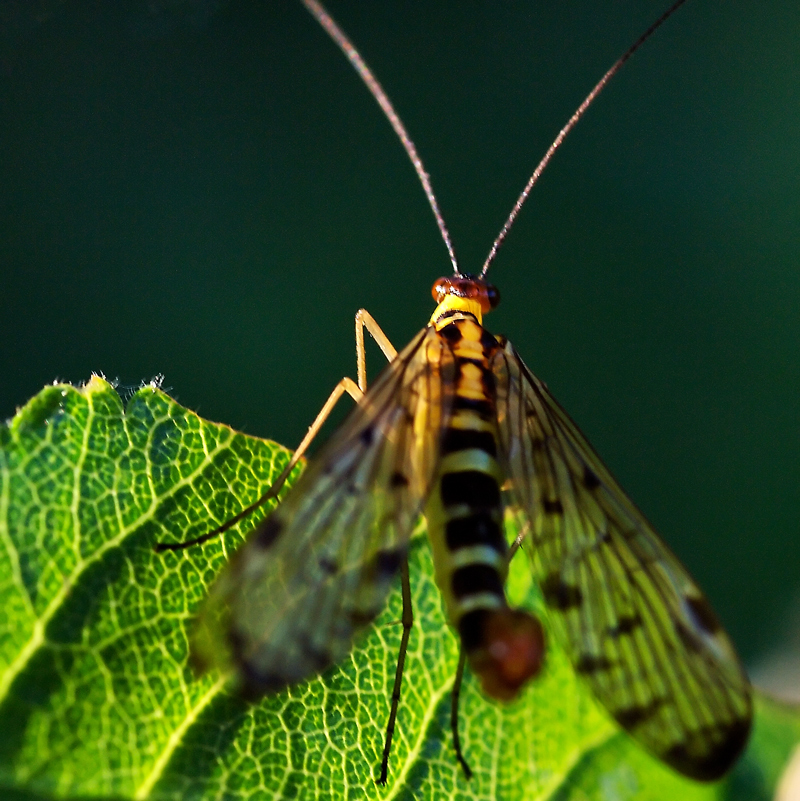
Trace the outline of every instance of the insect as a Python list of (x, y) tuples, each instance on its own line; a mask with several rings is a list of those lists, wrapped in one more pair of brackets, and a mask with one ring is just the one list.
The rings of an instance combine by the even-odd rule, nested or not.
[[(364, 309), (356, 315), (358, 382), (341, 380), (281, 477), (264, 497), (215, 531), (190, 542), (160, 545), (161, 550), (183, 548), (222, 533), (276, 493), (338, 399), (348, 392), (358, 404), (275, 510), (258, 526), (214, 584), (200, 617), (194, 643), (195, 658), (203, 665), (234, 666), (245, 689), (254, 697), (305, 680), (345, 657), (357, 636), (379, 613), (399, 573), (403, 591), (403, 632), (379, 781), (385, 782), (412, 619), (407, 552), (412, 531), (421, 513), (426, 517), (437, 579), (451, 625), (461, 638), (462, 654), (453, 694), (454, 748), (467, 776), (470, 772), (458, 739), (457, 699), (465, 661), (492, 699), (512, 700), (541, 667), (545, 651), (543, 627), (531, 613), (508, 607), (503, 588), (510, 550), (502, 528), (505, 507), (517, 509), (527, 526), (520, 538), (549, 611), (553, 632), (599, 701), (632, 737), (675, 770), (700, 781), (720, 778), (735, 761), (749, 736), (752, 714), (751, 689), (731, 643), (698, 587), (617, 483), (577, 427), (507, 340), (484, 329), (482, 318), (500, 302), (497, 290), (486, 280), (487, 271), (532, 186), (568, 132), (619, 67), (684, 0), (678, 0), (603, 77), (557, 137), (524, 188), (478, 276), (462, 274), (429, 181), (414, 146), (384, 92), (346, 36), (316, 0), (302, 1), (346, 54), (387, 115), (416, 168), (451, 258), (454, 274), (434, 282), (435, 311), (426, 327), (399, 354)], [(366, 386), (363, 328), (376, 339), (390, 363), (369, 390)]]

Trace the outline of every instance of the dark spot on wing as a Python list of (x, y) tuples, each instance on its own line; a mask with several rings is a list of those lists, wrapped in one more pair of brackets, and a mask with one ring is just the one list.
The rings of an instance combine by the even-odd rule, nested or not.
[(330, 652), (325, 649), (321, 649), (315, 646), (306, 635), (300, 635), (298, 640), (304, 655), (308, 657), (316, 671), (322, 671), (331, 664), (333, 660)]
[(610, 636), (615, 637), (621, 635), (626, 635), (631, 633), (642, 625), (642, 620), (638, 614), (627, 616), (620, 616), (617, 620), (617, 625), (608, 628), (608, 632)]
[(364, 446), (368, 446), (372, 444), (374, 437), (374, 429), (371, 425), (362, 430), (359, 436), (360, 441)]
[(397, 550), (393, 549), (386, 549), (377, 552), (375, 556), (375, 565), (378, 572), (384, 576), (389, 577), (394, 575), (399, 569), (402, 557), (401, 553)]
[(706, 727), (694, 742), (702, 742), (707, 748), (706, 753), (691, 752), (685, 743), (679, 743), (662, 754), (664, 761), (682, 774), (699, 781), (713, 781), (722, 777), (738, 758), (747, 742), (751, 727), (751, 717), (734, 719), (726, 728), (721, 726)]
[(616, 664), (604, 656), (597, 656), (589, 654), (584, 654), (579, 659), (575, 665), (575, 671), (581, 674), (586, 675), (611, 669)]
[(349, 619), (353, 626), (358, 628), (366, 626), (373, 621), (379, 612), (375, 610), (366, 610), (352, 609), (347, 614)]
[(561, 501), (558, 499), (545, 499), (543, 502), (543, 506), (545, 513), (550, 514), (563, 514), (564, 510)]
[(257, 529), (254, 537), (254, 541), (257, 546), (263, 549), (269, 549), (277, 538), (283, 527), (281, 521), (273, 514), (266, 518)]
[(699, 628), (710, 634), (715, 634), (721, 630), (721, 626), (716, 616), (705, 597), (685, 596), (684, 599), (692, 615), (693, 620)]
[(590, 490), (594, 490), (598, 488), (601, 482), (596, 474), (586, 465), (584, 468), (583, 482), (585, 487)]
[(566, 583), (561, 578), (556, 572), (548, 576), (542, 583), (541, 588), (545, 601), (552, 607), (561, 611), (565, 611), (580, 606), (583, 600), (582, 594), (579, 588)]
[(680, 621), (675, 621), (675, 631), (683, 645), (690, 651), (698, 652), (703, 649), (702, 643), (694, 633), (690, 630)]
[(454, 345), (460, 341), (463, 335), (456, 324), (449, 324), (440, 330), (439, 334), (447, 340), (452, 345)]
[(334, 560), (324, 556), (319, 558), (318, 564), (323, 573), (330, 575), (335, 575), (338, 571), (338, 565), (335, 560)]
[(650, 719), (655, 713), (661, 705), (661, 701), (655, 700), (646, 706), (635, 705), (612, 712), (615, 718), (625, 729), (631, 729)]
[(242, 679), (241, 694), (247, 701), (255, 701), (265, 694), (278, 691), (287, 686), (288, 682), (284, 677), (277, 673), (260, 671), (246, 656), (246, 639), (236, 628), (229, 628), (227, 632), (227, 638), (238, 672)]
[(277, 673), (263, 673), (248, 662), (243, 662), (238, 665), (239, 673), (242, 679), (240, 694), (245, 701), (252, 703), (257, 701), (265, 695), (279, 692), (287, 687), (290, 683), (286, 678)]
[(442, 439), (441, 451), (442, 455), (469, 449), (478, 449), (487, 453), (493, 457), (497, 456), (496, 439), (490, 431), (478, 431), (470, 429), (454, 428), (447, 428), (444, 433)]
[(238, 661), (243, 659), (243, 655), (245, 644), (244, 637), (238, 630), (231, 626), (227, 631), (227, 637), (230, 648), (234, 658)]
[(500, 491), (496, 480), (491, 475), (475, 470), (465, 470), (446, 474), (442, 476), (440, 489), (442, 502), (445, 507), (466, 505), (474, 509), (497, 508), (500, 503)]
[(503, 592), (502, 581), (497, 569), (489, 565), (478, 563), (461, 567), (452, 572), (451, 585), (454, 596), (459, 599), (468, 596), (484, 592), (488, 592), (501, 596)]
[(445, 530), (446, 543), (449, 550), (455, 551), (463, 547), (486, 544), (500, 553), (505, 553), (507, 545), (501, 528), (488, 510), (484, 510), (462, 517), (451, 519), (447, 522)]
[(343, 614), (338, 616), (331, 621), (330, 632), (331, 641), (338, 640), (342, 643), (350, 643), (354, 634), (354, 629), (353, 624), (349, 617)]
[(409, 480), (402, 472), (396, 471), (390, 476), (390, 486), (393, 488), (397, 488), (404, 487), (409, 485)]

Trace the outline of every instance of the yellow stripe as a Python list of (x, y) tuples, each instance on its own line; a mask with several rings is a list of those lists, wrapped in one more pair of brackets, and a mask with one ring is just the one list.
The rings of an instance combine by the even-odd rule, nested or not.
[(456, 357), (474, 359), (484, 360), (484, 349), (480, 342), (480, 333), (477, 338), (464, 336), (465, 331), (473, 332), (482, 332), (480, 328), (470, 321), (463, 320), (458, 328), (462, 333), (462, 337), (453, 347), (453, 352)]
[(475, 564), (484, 564), (497, 568), (501, 575), (505, 572), (506, 556), (488, 545), (473, 545), (459, 548), (454, 551), (449, 551), (449, 559), (450, 567), (453, 572), (457, 569)]
[(479, 448), (472, 448), (454, 452), (441, 459), (440, 475), (471, 470), (479, 471), (490, 476), (500, 483), (503, 477), (498, 464), (494, 457)]
[(449, 427), (465, 430), (486, 431), (495, 432), (495, 425), (493, 421), (481, 419), (474, 411), (466, 409), (459, 409), (454, 412), (448, 422)]
[(454, 600), (455, 620), (459, 620), (465, 614), (476, 609), (499, 609), (504, 608), (506, 604), (505, 599), (492, 593), (482, 593), (466, 596), (462, 599)]

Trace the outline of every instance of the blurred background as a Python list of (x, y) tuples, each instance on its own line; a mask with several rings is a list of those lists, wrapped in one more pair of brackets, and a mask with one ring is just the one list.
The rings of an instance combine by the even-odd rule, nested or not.
[[(354, 374), (353, 314), (367, 307), (399, 348), (426, 322), (433, 307), (429, 286), (450, 267), (421, 189), (387, 122), (344, 58), (299, 3), (280, 0), (0, 0), (0, 420), (53, 379), (82, 383), (95, 371), (130, 387), (161, 373), (172, 396), (207, 418), (294, 447), (338, 378)], [(580, 425), (631, 495), (698, 579), (751, 667), (790, 638), (789, 622), (800, 588), (800, 269), (800, 7), (795, 0), (691, 0), (623, 69), (575, 130), (538, 184), (490, 274), (505, 300), (486, 324), (508, 337)], [(330, 2), (331, 9), (393, 98), (427, 164), (465, 271), (477, 270), (517, 194), (551, 140), (602, 73), (665, 8), (665, 0), (541, 2)], [(374, 374), (382, 358), (374, 348), (367, 354)]]

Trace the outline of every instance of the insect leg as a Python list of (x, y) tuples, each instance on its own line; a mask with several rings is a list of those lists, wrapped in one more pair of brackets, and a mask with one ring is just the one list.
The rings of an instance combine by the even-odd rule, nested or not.
[(403, 607), (402, 614), (402, 622), (403, 630), (391, 700), (390, 714), (387, 726), (385, 741), (378, 784), (382, 785), (386, 783), (388, 772), (388, 763), (399, 704), (403, 671), (413, 620), (413, 613), (411, 597), (408, 562), (407, 557), (403, 557), (401, 568), (402, 594)]
[(472, 776), (472, 772), (463, 755), (458, 728), (458, 715), (460, 695), (466, 661), (466, 653), (462, 644), (459, 654), (459, 660), (451, 697), (451, 729), (452, 733), (454, 750), (458, 761), (462, 768), (466, 778), (469, 780)]
[(215, 529), (191, 540), (175, 543), (156, 543), (155, 552), (180, 550), (203, 543), (225, 532), (235, 525), (269, 500), (277, 497), (286, 480), (315, 437), (337, 403), (346, 391), (357, 403), (364, 396), (362, 391), (349, 377), (344, 377), (336, 385), (285, 468), (269, 488), (260, 498)]
[(360, 309), (356, 315), (355, 321), (358, 382), (358, 386), (348, 377), (343, 377), (334, 388), (285, 468), (269, 488), (260, 498), (218, 527), (194, 539), (176, 543), (156, 543), (155, 552), (175, 551), (201, 544), (225, 532), (268, 501), (277, 497), (286, 480), (329, 416), (336, 404), (346, 391), (358, 404), (366, 390), (366, 359), (363, 330), (365, 326), (389, 361), (393, 360), (397, 352), (372, 316), (364, 309)]
[(366, 357), (363, 333), (365, 326), (389, 362), (393, 361), (397, 354), (396, 350), (372, 316), (364, 309), (359, 309), (355, 318), (356, 351), (357, 361), (357, 373), (358, 385), (362, 392), (366, 392), (367, 383), (366, 374)]
[(358, 384), (357, 385), (348, 377), (343, 377), (336, 386), (309, 428), (307, 433), (294, 453), (289, 463), (265, 496), (239, 515), (244, 516), (271, 497), (275, 496), (296, 464), (308, 448), (340, 398), (346, 391), (358, 404), (367, 390), (366, 367), (366, 356), (363, 331), (365, 326), (390, 363), (397, 356), (397, 351), (369, 312), (360, 308), (355, 317), (355, 328)]

